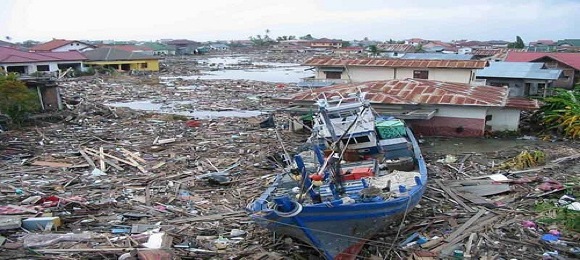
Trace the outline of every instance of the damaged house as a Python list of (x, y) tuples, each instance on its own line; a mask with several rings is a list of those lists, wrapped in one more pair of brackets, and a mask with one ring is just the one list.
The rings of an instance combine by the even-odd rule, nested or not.
[(535, 110), (539, 108), (538, 101), (519, 97), (509, 97), (508, 87), (480, 86), (474, 86), (463, 83), (457, 83), (420, 79), (394, 79), (345, 84), (314, 89), (302, 92), (281, 100), (290, 104), (290, 111), (305, 113), (316, 110), (313, 103), (317, 98), (324, 96), (328, 99), (360, 92), (366, 93), (366, 99), (370, 100), (373, 108), (380, 114), (405, 119), (412, 127), (415, 133), (427, 136), (483, 136), (486, 132), (501, 131), (517, 131), (519, 126), (520, 114), (522, 110)]

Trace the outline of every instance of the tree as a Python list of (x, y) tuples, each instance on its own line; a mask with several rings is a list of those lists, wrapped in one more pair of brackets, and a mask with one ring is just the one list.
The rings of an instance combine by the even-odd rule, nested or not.
[(342, 47), (350, 47), (351, 45), (352, 44), (348, 41), (343, 41), (342, 43)]
[(511, 43), (509, 43), (507, 47), (510, 48), (521, 49), (525, 48), (525, 46), (524, 42), (520, 36), (516, 36), (516, 41)]
[(291, 35), (289, 36), (280, 36), (276, 38), (276, 41), (280, 42), (281, 41), (291, 40), (295, 40), (296, 38), (297, 37)]
[(26, 114), (37, 111), (39, 108), (38, 98), (35, 92), (29, 90), (23, 82), (19, 80), (15, 74), (0, 74), (0, 113), (6, 114), (11, 118), (13, 122), (19, 125), (26, 119)]
[(316, 39), (310, 34), (308, 34), (306, 35), (298, 38), (301, 40), (312, 40)]
[(370, 45), (368, 46), (368, 50), (372, 55), (373, 57), (377, 57), (380, 53), (380, 51), (378, 47), (376, 46), (378, 45)]

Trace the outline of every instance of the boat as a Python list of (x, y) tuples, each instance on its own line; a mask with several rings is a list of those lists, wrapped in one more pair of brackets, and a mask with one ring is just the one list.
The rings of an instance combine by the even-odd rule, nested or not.
[(355, 259), (366, 243), (391, 224), (404, 218), (419, 202), (425, 190), (427, 181), (427, 169), (417, 141), (411, 130), (404, 121), (391, 117), (377, 114), (365, 98), (365, 93), (357, 93), (335, 99), (326, 99), (323, 94), (315, 102), (318, 111), (313, 113), (313, 121), (312, 133), (306, 144), (307, 149), (291, 157), (285, 152), (285, 167), (279, 167), (270, 185), (246, 207), (252, 219), (259, 225), (279, 234), (299, 239), (315, 249), (326, 259)]

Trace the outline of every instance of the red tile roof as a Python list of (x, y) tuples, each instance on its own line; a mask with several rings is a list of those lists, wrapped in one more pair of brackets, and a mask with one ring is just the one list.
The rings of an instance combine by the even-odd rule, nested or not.
[(355, 66), (378, 67), (395, 67), (418, 68), (455, 68), (478, 69), (482, 69), (488, 65), (488, 61), (470, 60), (414, 60), (408, 59), (404, 60), (398, 59), (377, 59), (373, 58), (351, 59), (344, 59), (329, 57), (312, 57), (306, 61), (303, 65), (310, 66)]
[(367, 93), (366, 97), (371, 103), (384, 104), (400, 104), (415, 105), (419, 104), (442, 105), (480, 106), (489, 107), (507, 107), (525, 109), (539, 109), (537, 101), (528, 101), (527, 103), (525, 98), (517, 98), (512, 101), (512, 98), (508, 98), (509, 91), (507, 87), (480, 86), (472, 86), (468, 84), (444, 82), (440, 81), (417, 79), (406, 79), (402, 80), (397, 80), (375, 81), (360, 83), (332, 86), (310, 90), (295, 94), (287, 99), (289, 101), (313, 101), (323, 92), (328, 99), (334, 96), (346, 96), (350, 93), (357, 93), (359, 90)]
[(580, 53), (556, 53), (534, 52), (512, 52), (510, 51), (506, 57), (505, 61), (516, 62), (527, 62), (536, 61), (546, 57), (553, 59), (569, 66), (577, 70), (580, 70)]
[(51, 40), (51, 41), (36, 45), (32, 47), (31, 48), (32, 51), (51, 51), (55, 49), (63, 46), (73, 42), (72, 40), (56, 39)]
[(36, 62), (59, 61), (80, 61), (88, 59), (83, 55), (77, 51), (57, 52), (27, 52), (18, 50), (13, 48), (5, 47), (0, 47), (0, 63), (32, 63)]

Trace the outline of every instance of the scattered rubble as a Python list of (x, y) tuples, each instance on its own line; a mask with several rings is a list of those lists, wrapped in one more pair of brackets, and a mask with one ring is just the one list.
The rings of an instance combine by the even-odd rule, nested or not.
[[(243, 80), (181, 80), (160, 81), (156, 75), (115, 75), (76, 79), (61, 83), (66, 110), (37, 121), (35, 126), (0, 133), (0, 255), (12, 258), (53, 258), (162, 259), (183, 258), (206, 259), (270, 259), (305, 258), (318, 255), (299, 241), (274, 236), (250, 221), (243, 208), (271, 182), (277, 166), (272, 158), (282, 150), (277, 135), (281, 135), (285, 147), (292, 152), (300, 148), (308, 134), (292, 133), (287, 128), (288, 115), (276, 112), (277, 131), (272, 127), (269, 116), (280, 106), (272, 98), (297, 91), (296, 86)], [(422, 144), (430, 175), (428, 188), (419, 206), (398, 222), (367, 243), (360, 258), (383, 259), (409, 258), (416, 259), (454, 258), (503, 259), (554, 259), (577, 258), (580, 253), (579, 216), (578, 212), (580, 144), (572, 142), (549, 142), (538, 140), (517, 140), (518, 145), (487, 150), (465, 143), (460, 151), (450, 140), (425, 139)], [(193, 117), (188, 111), (213, 111), (259, 110), (265, 113), (256, 117)], [(113, 103), (144, 100), (172, 107), (167, 110), (148, 112), (104, 105)], [(174, 65), (175, 73), (192, 70)], [(526, 163), (515, 160), (528, 157)], [(492, 144), (497, 139), (484, 139)]]

